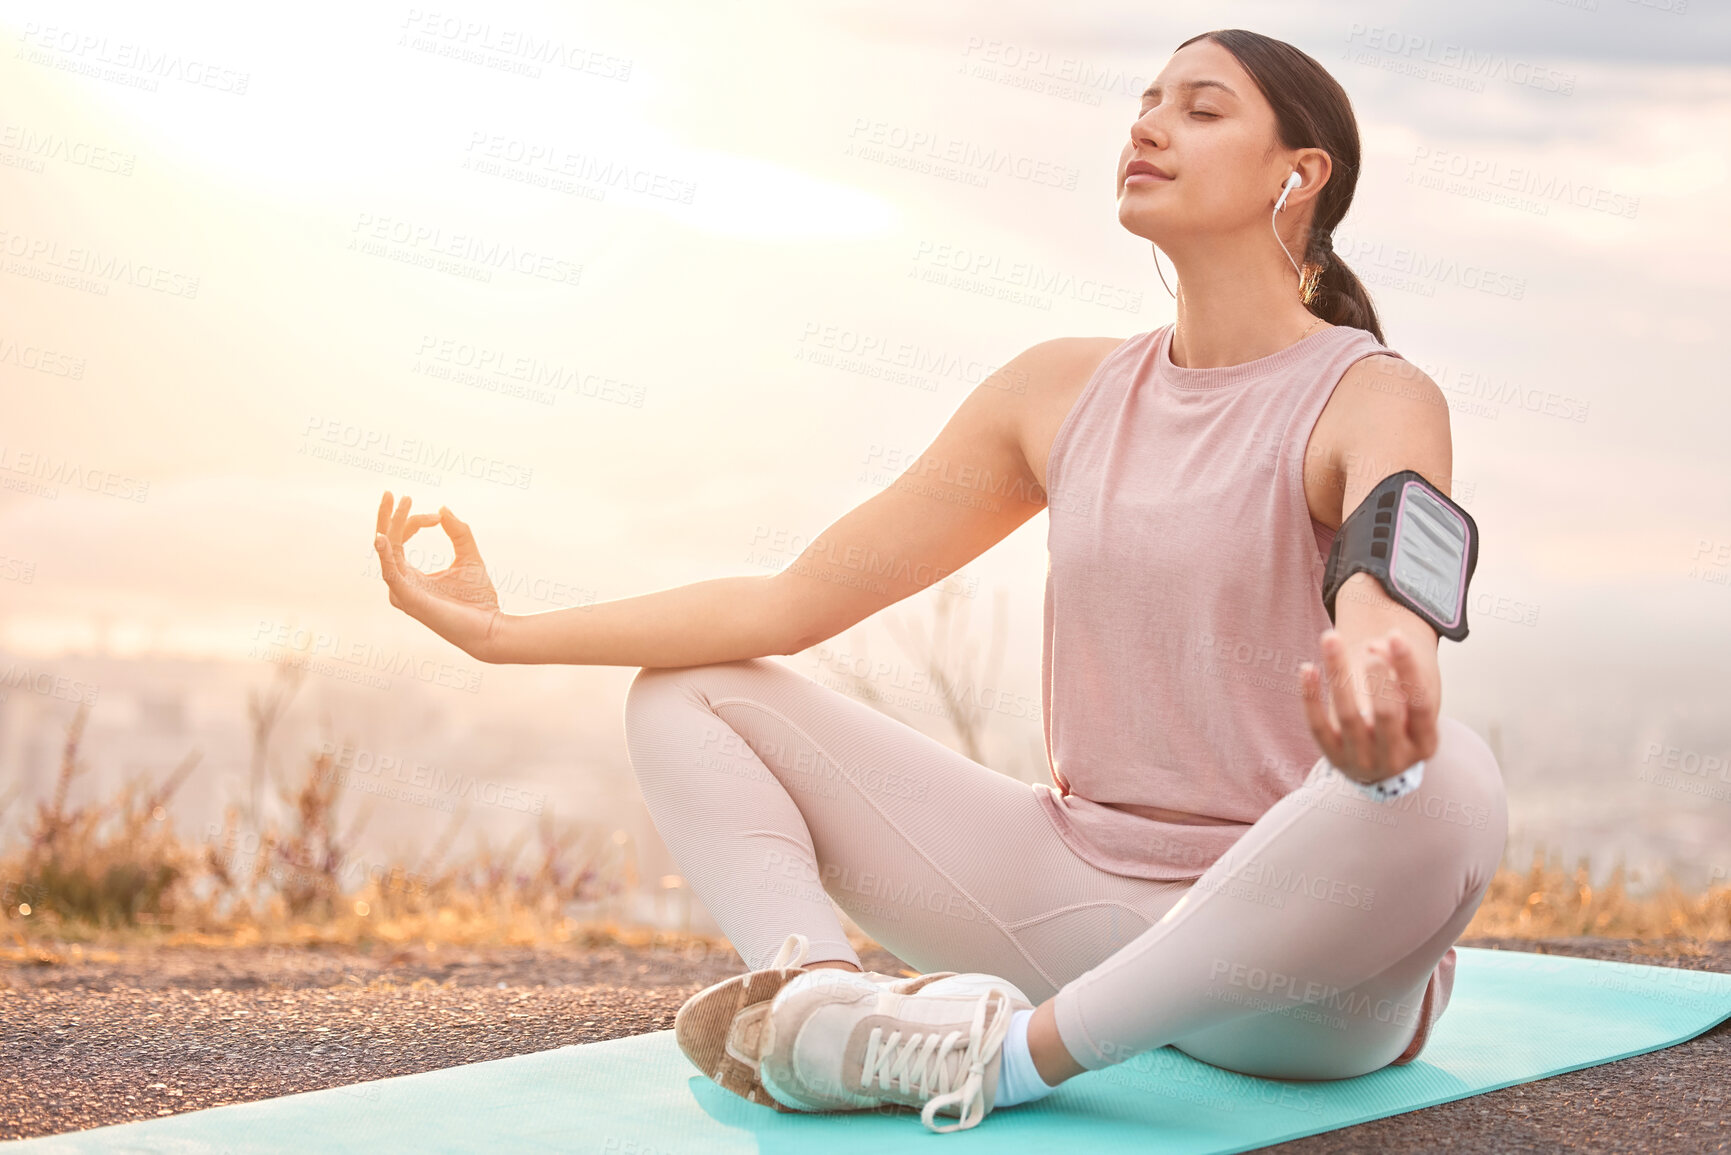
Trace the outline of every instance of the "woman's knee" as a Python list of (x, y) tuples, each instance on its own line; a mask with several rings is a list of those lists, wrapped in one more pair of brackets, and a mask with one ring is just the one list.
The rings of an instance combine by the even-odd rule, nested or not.
[(686, 668), (643, 667), (638, 669), (627, 689), (623, 705), (624, 729), (629, 749), (636, 738), (653, 727), (652, 717), (683, 691), (681, 675), (687, 672)]
[(766, 658), (755, 657), (727, 661), (675, 667), (639, 667), (627, 691), (627, 703), (635, 696), (652, 691), (656, 688), (680, 684), (699, 684), (718, 675), (735, 676), (742, 673), (765, 675), (789, 672), (786, 668)]
[[(623, 706), (624, 733), (629, 759), (640, 778), (647, 765), (668, 762), (675, 742), (682, 747), (699, 740), (692, 732), (690, 709), (706, 709), (700, 675), (711, 667), (640, 667), (628, 687)], [(678, 760), (697, 751), (680, 749)]]
[(1416, 796), (1416, 807), (1427, 822), (1434, 822), (1454, 836), (1447, 840), (1458, 850), (1463, 841), (1474, 855), (1474, 866), (1487, 880), (1500, 861), (1507, 833), (1507, 801), (1501, 769), (1491, 748), (1471, 727), (1446, 713), (1438, 717), (1438, 748), (1426, 762), (1423, 782)]
[(637, 670), (625, 693), (624, 708), (627, 728), (659, 704), (680, 700), (704, 703), (718, 675), (736, 677), (739, 673), (748, 671), (764, 674), (781, 668), (761, 657), (727, 662), (675, 667), (642, 667)]
[(712, 700), (767, 686), (766, 679), (792, 672), (765, 659), (755, 658), (682, 667), (639, 667), (627, 690), (623, 710), (627, 754), (640, 783), (649, 767), (721, 766), (737, 773), (739, 764), (756, 758), (748, 744), (712, 709)]
[(649, 700), (662, 697), (688, 679), (691, 672), (699, 667), (646, 667), (638, 668), (628, 687), (625, 698), (625, 707), (628, 714)]
[(1494, 814), (1506, 811), (1506, 799), (1502, 770), (1491, 748), (1479, 734), (1459, 719), (1445, 714), (1438, 718), (1439, 747), (1426, 764), (1425, 774), (1428, 781), (1435, 767), (1445, 784), (1447, 791), (1462, 802)]

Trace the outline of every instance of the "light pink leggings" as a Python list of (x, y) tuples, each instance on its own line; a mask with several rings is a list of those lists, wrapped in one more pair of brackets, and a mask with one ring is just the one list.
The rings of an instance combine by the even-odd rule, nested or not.
[(1057, 836), (1031, 785), (989, 769), (866, 704), (766, 657), (704, 666), (641, 669), (623, 707), (630, 760), (653, 821), (694, 891), (751, 969), (766, 967), (791, 931), (810, 938), (809, 961), (858, 961), (830, 900), (894, 955), (918, 971), (980, 971), (1008, 978), (1038, 1005), (1054, 995), (1059, 1036), (1079, 1064), (1093, 1071), (1167, 1044), (1215, 1066), (1270, 1078), (1333, 1079), (1366, 1073), (1391, 1063), (1416, 1039), (1427, 980), (1475, 911), (1502, 856), (1507, 821), (1501, 776), (1490, 749), (1470, 728), (1446, 714), (1420, 790), (1390, 803), (1364, 800), (1319, 756), (1305, 784), (1280, 800), (1196, 881), (1159, 882), (1105, 872), (1082, 860)]

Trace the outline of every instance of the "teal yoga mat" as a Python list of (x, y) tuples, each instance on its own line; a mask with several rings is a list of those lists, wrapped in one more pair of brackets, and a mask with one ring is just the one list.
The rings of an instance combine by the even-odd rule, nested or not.
[(625, 1155), (749, 1152), (838, 1155), (928, 1145), (940, 1151), (1042, 1152), (1081, 1144), (1091, 1153), (1125, 1151), (1222, 1155), (1371, 1120), (1664, 1048), (1688, 1040), (1731, 1016), (1731, 975), (1462, 947), (1451, 1002), (1418, 1061), (1349, 1080), (1308, 1082), (1266, 1080), (1225, 1072), (1164, 1047), (1071, 1080), (1041, 1100), (987, 1115), (976, 1128), (944, 1134), (928, 1132), (912, 1110), (815, 1115), (779, 1113), (730, 1095), (694, 1070), (677, 1048), (671, 1030), (62, 1135), (0, 1144), (7, 1152), (271, 1152), (289, 1149), (366, 1153), (381, 1151), (601, 1152)]

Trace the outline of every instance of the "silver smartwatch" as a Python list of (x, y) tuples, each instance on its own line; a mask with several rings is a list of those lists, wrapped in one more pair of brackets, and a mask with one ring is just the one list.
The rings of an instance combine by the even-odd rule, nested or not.
[(1420, 760), (1401, 772), (1382, 780), (1366, 783), (1353, 778), (1337, 767), (1332, 767), (1361, 794), (1375, 801), (1385, 801), (1395, 799), (1418, 789), (1422, 781), (1425, 762)]

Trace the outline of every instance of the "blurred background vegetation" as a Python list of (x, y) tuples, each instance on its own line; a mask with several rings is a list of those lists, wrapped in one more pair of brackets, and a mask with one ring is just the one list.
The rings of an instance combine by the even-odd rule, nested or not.
[[(299, 670), (279, 665), (273, 685), (248, 697), (253, 750), (245, 807), (228, 806), (222, 826), (187, 842), (169, 819), (174, 797), (200, 759), (196, 750), (157, 781), (135, 776), (108, 798), (73, 799), (84, 766), (78, 748), (90, 707), (81, 704), (68, 726), (54, 790), (31, 809), (20, 805), (20, 789), (0, 796), (0, 903), (9, 954), (51, 952), (53, 942), (149, 941), (216, 945), (266, 943), (510, 945), (621, 942), (637, 945), (690, 943), (689, 922), (677, 932), (634, 924), (621, 916), (638, 885), (635, 861), (611, 826), (556, 817), (550, 808), (501, 846), (476, 829), (464, 854), (455, 852), (465, 813), (460, 811), (407, 862), (367, 862), (355, 849), (364, 820), (339, 813), (342, 796), (327, 742), (285, 760), (289, 770), (270, 772), (269, 743), (298, 683)], [(1674, 941), (1731, 938), (1731, 883), (1689, 893), (1670, 877), (1631, 895), (1620, 864), (1595, 888), (1585, 859), (1570, 865), (1541, 852), (1526, 864), (1504, 862), (1465, 936), (1555, 937), (1596, 936)], [(982, 656), (939, 598), (932, 629), (904, 629), (897, 638), (939, 686), (966, 682)], [(983, 742), (979, 713), (957, 705), (949, 711), (957, 748), (979, 760)], [(657, 881), (662, 888), (682, 889), (683, 880), (672, 874)], [(995, 668), (1002, 648), (992, 646), (984, 663)], [(875, 701), (870, 683), (861, 683), (857, 696)], [(602, 911), (601, 917), (573, 917), (573, 910)], [(267, 789), (274, 791), (278, 805), (261, 804)]]

